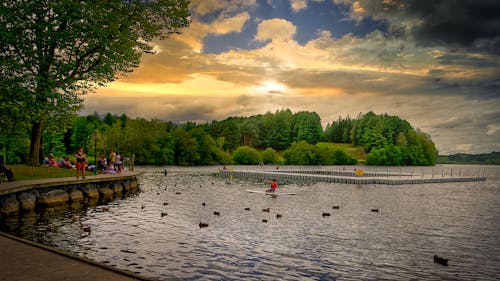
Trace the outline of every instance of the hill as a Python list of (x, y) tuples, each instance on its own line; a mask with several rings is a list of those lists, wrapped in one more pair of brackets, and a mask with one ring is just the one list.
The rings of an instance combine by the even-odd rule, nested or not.
[(473, 164), (496, 165), (500, 165), (500, 152), (494, 152), (487, 154), (462, 154), (444, 155), (440, 155), (437, 160), (437, 164)]

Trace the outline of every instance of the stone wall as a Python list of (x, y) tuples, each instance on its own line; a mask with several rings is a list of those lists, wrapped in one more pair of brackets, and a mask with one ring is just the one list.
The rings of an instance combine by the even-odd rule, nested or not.
[(37, 188), (26, 190), (0, 196), (0, 218), (34, 210), (37, 208), (43, 208), (60, 205), (80, 203), (82, 204), (91, 200), (97, 200), (105, 202), (111, 201), (117, 198), (138, 192), (139, 186), (136, 177), (125, 179), (108, 180), (96, 182), (82, 182), (60, 186)]

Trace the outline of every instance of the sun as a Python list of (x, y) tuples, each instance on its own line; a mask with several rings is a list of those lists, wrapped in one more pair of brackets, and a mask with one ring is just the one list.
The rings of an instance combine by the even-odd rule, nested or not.
[(265, 81), (263, 81), (259, 83), (259, 87), (258, 85), (257, 88), (260, 92), (267, 93), (276, 93), (281, 94), (285, 92), (287, 88), (284, 84), (275, 81), (269, 80)]

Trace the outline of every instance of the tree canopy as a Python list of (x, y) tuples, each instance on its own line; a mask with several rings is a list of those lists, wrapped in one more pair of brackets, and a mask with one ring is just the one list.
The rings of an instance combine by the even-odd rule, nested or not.
[[(110, 148), (126, 156), (135, 155), (136, 164), (175, 165), (255, 164), (262, 162), (266, 164), (333, 165), (348, 165), (364, 159), (364, 153), (351, 157), (347, 150), (349, 146), (334, 144), (329, 140), (329, 133), (335, 134), (335, 124), (329, 126), (323, 131), (319, 122), (308, 124), (302, 120), (319, 120), (318, 114), (314, 113), (302, 112), (295, 114), (288, 110), (282, 110), (275, 113), (245, 117), (230, 117), (224, 120), (199, 124), (195, 123), (176, 124), (156, 119), (130, 118), (125, 115), (100, 114), (95, 113), (87, 116), (73, 116), (66, 120), (66, 126), (47, 125), (43, 131), (43, 151), (57, 156), (72, 155), (78, 146), (82, 145), (91, 159), (95, 156), (108, 156)], [(437, 151), (429, 135), (410, 126), (408, 122), (397, 117), (368, 113), (357, 119), (347, 119), (342, 121), (352, 128), (350, 133), (359, 141), (357, 147), (363, 147), (368, 154), (365, 164), (372, 165), (434, 165), (436, 161)], [(26, 134), (19, 134), (10, 140), (17, 149), (9, 152), (9, 160), (18, 162), (26, 160), (25, 153), (29, 146)], [(305, 133), (319, 128), (319, 133)], [(273, 134), (272, 130), (278, 130), (282, 133), (277, 133)], [(284, 130), (279, 130), (280, 126), (285, 126)]]
[(0, 110), (9, 114), (1, 124), (2, 128), (9, 129), (10, 124), (14, 123), (30, 127), (31, 142), (28, 163), (34, 165), (38, 163), (42, 137), (42, 130), (50, 119), (67, 116), (78, 111), (82, 104), (81, 95), (116, 79), (118, 75), (132, 71), (139, 64), (141, 56), (144, 52), (151, 52), (153, 47), (151, 41), (158, 37), (164, 38), (174, 33), (178, 33), (189, 24), (188, 0), (158, 0), (154, 1), (134, 0), (123, 1), (119, 0), (66, 1), (44, 0), (37, 1), (23, 0), (3, 0), (0, 5), (0, 55), (1, 59), (0, 70), (1, 85)]

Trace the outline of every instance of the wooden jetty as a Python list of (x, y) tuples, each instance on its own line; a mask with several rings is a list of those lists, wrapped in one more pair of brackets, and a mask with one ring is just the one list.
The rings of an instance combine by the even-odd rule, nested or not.
[(406, 173), (371, 172), (347, 171), (301, 170), (278, 170), (274, 171), (254, 170), (227, 170), (222, 169), (218, 173), (224, 177), (232, 177), (253, 179), (262, 180), (268, 180), (274, 178), (283, 182), (324, 182), (350, 184), (372, 184), (395, 185), (435, 183), (458, 182), (470, 182), (485, 181), (487, 177), (475, 176), (428, 175), (417, 175)]

